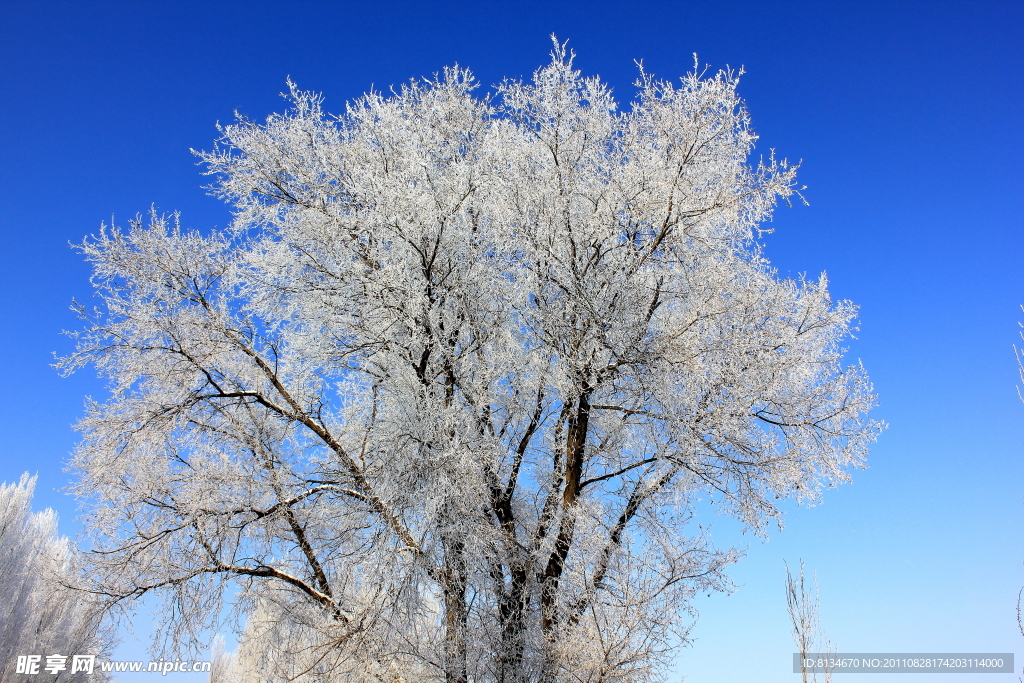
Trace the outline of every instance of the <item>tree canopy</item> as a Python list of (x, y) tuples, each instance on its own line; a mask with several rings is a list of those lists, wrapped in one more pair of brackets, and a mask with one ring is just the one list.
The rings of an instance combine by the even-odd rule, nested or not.
[[(57, 532), (57, 515), (51, 508), (34, 514), (30, 508), (37, 479), (24, 473), (17, 484), (0, 483), (0, 602), (4, 607), (0, 612), (0, 681), (19, 681), (32, 679), (72, 683), (110, 680), (101, 670), (76, 670), (74, 656), (106, 655), (112, 644), (112, 633), (101, 625), (102, 605), (92, 596), (73, 589), (79, 568), (77, 549)], [(19, 660), (24, 663), (27, 657), (34, 657), (35, 674), (19, 672)]]
[(91, 364), (110, 381), (111, 398), (88, 405), (75, 462), (95, 541), (91, 588), (120, 601), (155, 591), (165, 597), (166, 642), (175, 647), (195, 647), (228, 598), (248, 616), (249, 658), (265, 679), (543, 682), (656, 680), (690, 623), (681, 617), (695, 591), (727, 588), (724, 568), (738, 553), (714, 548), (690, 525), (695, 501), (708, 498), (758, 532), (779, 515), (778, 499), (812, 500), (862, 462), (879, 426), (865, 417), (875, 398), (862, 368), (842, 366), (842, 346), (856, 314), (852, 303), (830, 301), (825, 280), (787, 280), (770, 269), (757, 239), (777, 200), (795, 193), (795, 168), (775, 159), (748, 162), (755, 140), (732, 72), (687, 74), (677, 85), (641, 73), (632, 108), (621, 111), (605, 85), (574, 70), (572, 56), (556, 43), (552, 61), (527, 82), (507, 81), (482, 98), (470, 72), (456, 67), (390, 92), (366, 94), (335, 118), (322, 112), (320, 96), (290, 86), (291, 109), (260, 124), (240, 118), (201, 159), (235, 216), (229, 229), (191, 233), (157, 212), (124, 228), (107, 226), (79, 247), (93, 265), (98, 308), (77, 307), (87, 323), (64, 370)]

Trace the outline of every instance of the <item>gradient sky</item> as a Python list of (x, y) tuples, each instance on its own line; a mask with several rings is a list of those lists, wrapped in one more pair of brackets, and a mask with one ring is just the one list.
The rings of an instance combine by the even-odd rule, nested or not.
[[(1015, 603), (1024, 578), (1021, 524), (1024, 505), (1024, 418), (1013, 351), (1024, 316), (1024, 184), (1021, 169), (1024, 150), (1024, 2), (684, 2), (172, 2), (44, 2), (0, 0), (0, 360), (0, 480), (15, 481), (24, 470), (40, 475), (35, 505), (57, 509), (63, 534), (77, 534), (75, 502), (58, 491), (70, 481), (63, 470), (85, 394), (101, 398), (105, 388), (87, 371), (61, 379), (50, 366), (53, 354), (72, 350), (60, 330), (78, 326), (67, 305), (91, 297), (88, 267), (68, 246), (113, 217), (120, 223), (150, 207), (181, 211), (184, 225), (204, 229), (228, 223), (228, 208), (206, 194), (190, 148), (210, 149), (217, 121), (229, 122), (236, 110), (257, 120), (282, 109), (285, 78), (324, 94), (329, 112), (373, 86), (381, 88), (458, 63), (473, 69), (484, 85), (526, 75), (547, 61), (552, 31), (578, 53), (577, 66), (610, 82), (622, 102), (631, 99), (636, 58), (659, 77), (674, 78), (692, 68), (694, 51), (711, 68), (745, 67), (741, 89), (760, 137), (758, 151), (804, 161), (799, 175), (811, 205), (777, 209), (765, 252), (783, 276), (828, 274), (833, 295), (861, 305), (860, 331), (850, 343), (849, 360), (863, 360), (881, 399), (875, 415), (891, 424), (852, 483), (826, 493), (822, 506), (788, 509), (785, 530), (772, 530), (769, 541), (742, 535), (730, 520), (701, 510), (719, 545), (742, 544), (748, 554), (732, 571), (737, 591), (696, 601), (699, 617), (668, 681), (698, 683), (794, 682), (782, 563), (803, 561), (819, 578), (823, 626), (842, 652), (1016, 652), (1018, 673), (1024, 665), (1024, 640), (1016, 627)], [(1013, 674), (942, 676), (944, 683), (1017, 681)], [(872, 675), (869, 683), (915, 683), (924, 675)], [(127, 658), (145, 658), (130, 638), (118, 653)], [(137, 622), (144, 637), (149, 617), (143, 609)]]

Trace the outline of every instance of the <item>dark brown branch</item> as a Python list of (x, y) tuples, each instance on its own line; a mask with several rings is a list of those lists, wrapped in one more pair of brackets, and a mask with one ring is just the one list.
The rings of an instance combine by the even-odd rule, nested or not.
[(617, 471), (583, 481), (580, 485), (580, 490), (588, 485), (612, 478), (618, 476), (638, 467), (657, 461), (660, 458), (652, 457), (632, 464)]

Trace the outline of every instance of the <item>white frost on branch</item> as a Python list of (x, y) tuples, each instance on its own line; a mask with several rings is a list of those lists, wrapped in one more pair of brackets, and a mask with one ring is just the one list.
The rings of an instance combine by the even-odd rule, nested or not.
[[(812, 579), (813, 589), (805, 582), (804, 563), (800, 560), (798, 577), (793, 576), (787, 564), (786, 569), (786, 589), (787, 607), (792, 626), (792, 636), (800, 657), (801, 679), (803, 683), (817, 683), (819, 669), (823, 674), (824, 683), (831, 683), (834, 673), (837, 650), (825, 635), (820, 619), (819, 594), (816, 573)], [(819, 665), (807, 667), (807, 659), (824, 661)]]
[[(0, 484), (0, 605), (0, 680), (15, 682), (34, 680), (58, 683), (79, 683), (108, 680), (96, 667), (91, 675), (81, 672), (72, 673), (72, 656), (77, 655), (105, 655), (111, 642), (109, 632), (101, 627), (102, 612), (99, 604), (88, 595), (68, 587), (78, 582), (75, 552), (68, 539), (57, 534), (57, 514), (51, 509), (33, 513), (30, 507), (37, 478), (24, 474), (17, 484)], [(39, 673), (35, 675), (15, 673), (19, 656), (39, 656)], [(47, 673), (47, 655), (64, 655), (65, 670)]]
[(75, 461), (94, 536), (93, 587), (116, 601), (156, 592), (166, 598), (164, 643), (196, 648), (228, 595), (250, 626), (272, 681), (304, 673), (307, 680), (584, 681), (656, 681), (688, 630), (689, 599), (697, 592), (729, 589), (723, 570), (739, 553), (713, 549), (701, 529), (687, 535), (693, 502), (709, 497), (758, 533), (779, 516), (778, 499), (816, 500), (822, 488), (847, 480), (880, 427), (865, 416), (875, 400), (863, 368), (840, 364), (856, 307), (829, 299), (825, 281), (781, 280), (765, 261), (755, 237), (777, 201), (795, 192), (795, 168), (781, 161), (747, 164), (755, 140), (732, 73), (689, 74), (677, 86), (642, 74), (631, 111), (620, 111), (607, 86), (574, 70), (571, 53), (556, 44), (552, 61), (527, 82), (505, 81), (493, 97), (475, 97), (472, 74), (461, 68), (354, 101), (338, 118), (323, 114), (320, 96), (291, 87), (292, 109), (261, 124), (243, 119), (223, 129), (217, 148), (200, 156), (235, 215), (231, 229), (200, 235), (155, 212), (124, 230), (111, 225), (79, 246), (93, 267), (99, 308), (77, 307), (86, 322), (65, 371), (91, 364), (110, 381), (111, 398), (89, 404)]

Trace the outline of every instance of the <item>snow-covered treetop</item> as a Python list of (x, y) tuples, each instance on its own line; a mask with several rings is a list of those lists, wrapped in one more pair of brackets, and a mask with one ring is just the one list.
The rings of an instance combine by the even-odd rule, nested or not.
[(681, 534), (693, 500), (709, 496), (757, 531), (779, 516), (778, 498), (815, 499), (822, 487), (846, 480), (879, 428), (865, 417), (874, 400), (862, 368), (841, 366), (841, 346), (856, 313), (852, 303), (830, 301), (825, 281), (780, 280), (755, 241), (777, 200), (795, 193), (795, 168), (774, 159), (748, 164), (756, 137), (736, 91), (736, 73), (690, 74), (674, 85), (641, 73), (637, 100), (623, 112), (598, 78), (583, 78), (557, 43), (552, 60), (528, 82), (506, 81), (482, 98), (470, 72), (460, 68), (356, 100), (337, 118), (323, 113), (320, 97), (289, 84), (292, 109), (261, 124), (244, 119), (225, 127), (214, 151), (199, 153), (235, 220), (225, 232), (185, 232), (173, 216), (104, 229), (79, 247), (92, 264), (100, 308), (78, 310), (89, 322), (65, 370), (91, 363), (110, 380), (112, 398), (89, 406), (76, 463), (96, 534), (97, 586), (118, 598), (158, 590), (170, 596), (171, 641), (189, 644), (220, 604), (223, 580), (241, 581), (245, 600), (295, 633), (331, 653), (326, 677), (393, 670), (416, 679), (554, 681), (571, 669), (582, 680), (650, 680), (681, 627), (675, 617), (696, 588), (723, 588), (722, 566), (736, 557)]

